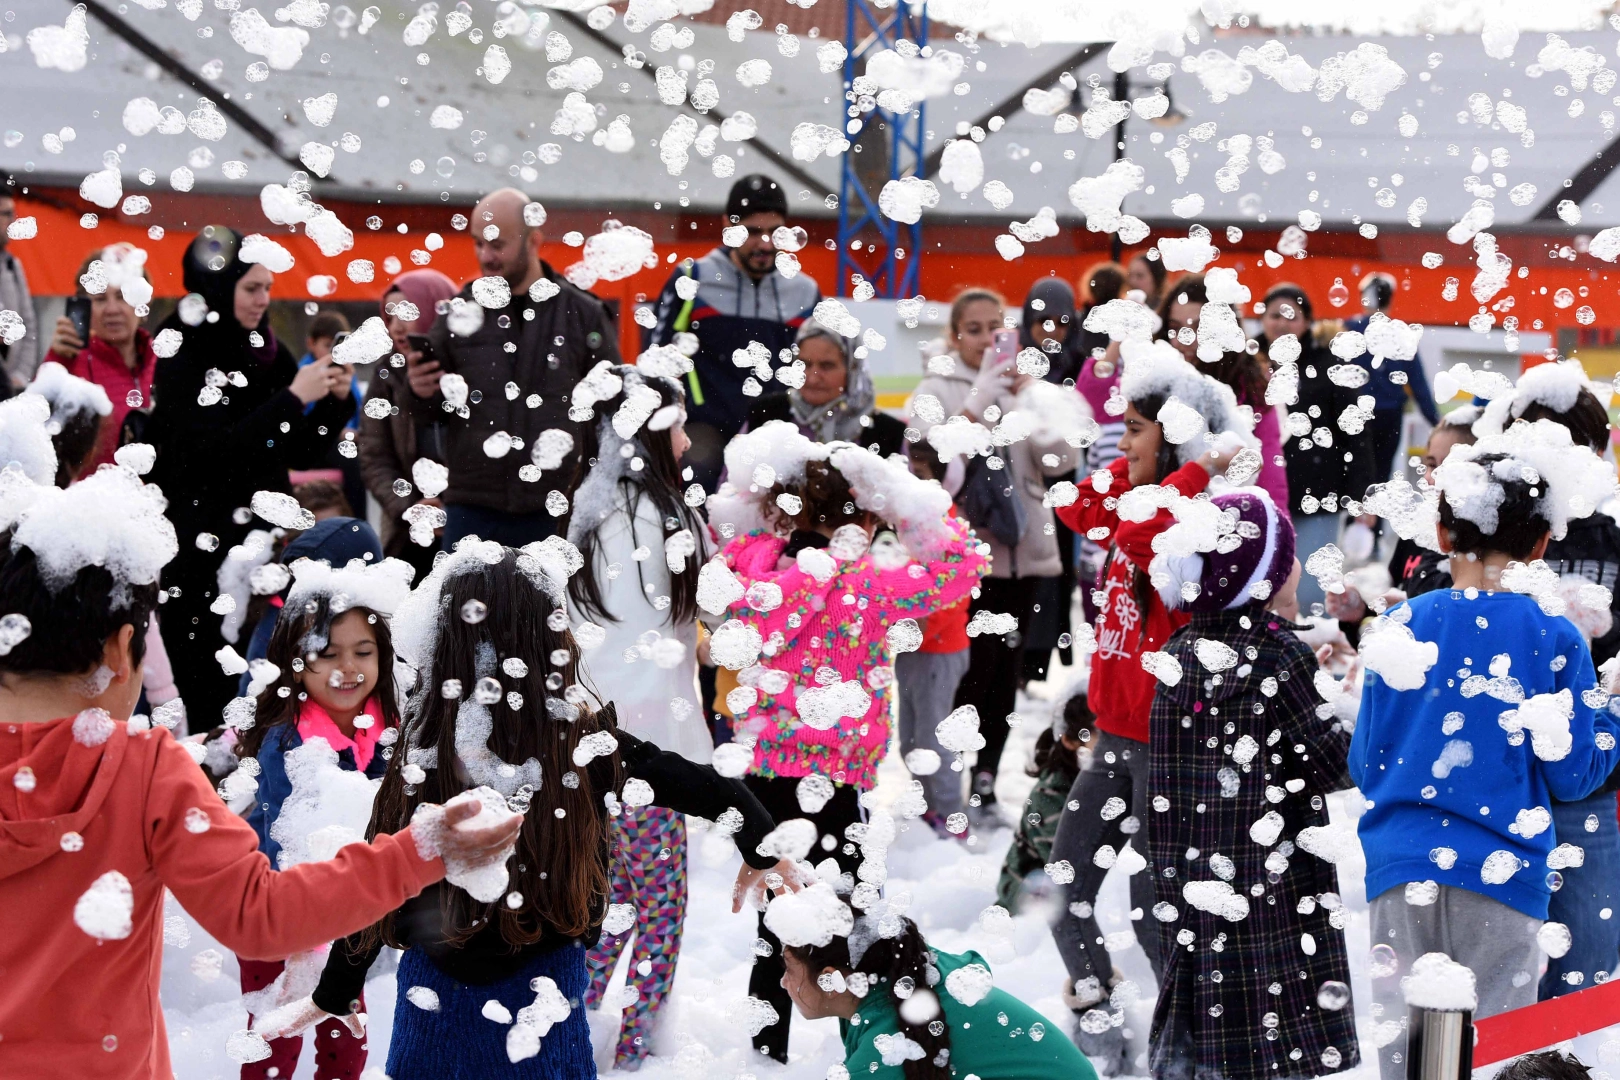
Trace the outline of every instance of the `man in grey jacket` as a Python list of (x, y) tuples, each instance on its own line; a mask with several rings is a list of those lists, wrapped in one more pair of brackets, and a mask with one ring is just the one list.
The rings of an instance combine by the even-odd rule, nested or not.
[(9, 187), (0, 186), (0, 309), (18, 312), (26, 326), (25, 335), (8, 346), (0, 345), (0, 364), (14, 389), (20, 389), (31, 381), (40, 359), (39, 341), (35, 313), (25, 271), (21, 263), (9, 250), (8, 228), (16, 218), (16, 203)]
[[(570, 284), (539, 257), (544, 210), (519, 190), (507, 188), (486, 195), (474, 208), (469, 225), (483, 277), (465, 286), (430, 332), (431, 349), (408, 367), (412, 410), (421, 426), (441, 425), (442, 444), (437, 450), (449, 472), (449, 484), (442, 496), (447, 517), (443, 539), (446, 550), (467, 534), (517, 547), (550, 536), (574, 476), (578, 425), (569, 418), (569, 398), (578, 382), (600, 361), (620, 363), (616, 329), (604, 301)], [(426, 450), (436, 439), (418, 439), (418, 450)], [(564, 433), (569, 450), (557, 449)]]

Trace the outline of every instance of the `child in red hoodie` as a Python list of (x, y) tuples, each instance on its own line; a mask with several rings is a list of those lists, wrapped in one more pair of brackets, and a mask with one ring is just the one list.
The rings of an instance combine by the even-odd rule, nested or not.
[[(1096, 728), (1089, 766), (1076, 776), (1053, 840), (1051, 858), (1074, 869), (1052, 929), (1070, 979), (1064, 998), (1079, 1018), (1107, 1000), (1115, 979), (1092, 908), (1103, 880), (1127, 843), (1146, 822), (1149, 718), (1157, 680), (1144, 666), (1143, 655), (1157, 651), (1187, 616), (1167, 609), (1149, 582), (1148, 569), (1154, 555), (1153, 540), (1175, 522), (1167, 498), (1196, 496), (1233, 460), (1233, 450), (1212, 453), (1208, 432), (1246, 431), (1230, 390), (1176, 357), (1148, 355), (1127, 366), (1121, 385), (1125, 430), (1120, 439), (1121, 457), (1080, 484), (1078, 499), (1056, 512), (1067, 527), (1101, 545), (1110, 545), (1101, 589), (1089, 697)], [(1075, 1040), (1104, 1076), (1121, 1075), (1127, 1071), (1122, 1029), (1116, 1026), (1098, 1032), (1076, 1027)], [(1170, 442), (1159, 419), (1171, 398), (1205, 417), (1205, 429), (1179, 443)], [(1153, 906), (1152, 883), (1144, 873), (1131, 873), (1131, 905), (1147, 913)], [(1156, 920), (1143, 918), (1143, 945), (1157, 978), (1161, 965)], [(1141, 870), (1146, 838), (1137, 838), (1129, 858)], [(1160, 485), (1161, 500), (1144, 491), (1128, 502), (1124, 496), (1149, 485)], [(1097, 858), (1105, 846), (1111, 857)]]
[[(0, 907), (9, 917), (0, 953), (0, 1076), (64, 1076), (129, 1080), (172, 1077), (159, 993), (165, 889), (223, 945), (250, 958), (277, 959), (358, 930), (445, 876), (443, 860), (425, 856), (411, 829), (346, 846), (334, 859), (273, 873), (252, 828), (224, 805), (190, 752), (167, 731), (131, 714), (140, 693), (144, 635), (137, 634), (156, 605), (158, 571), (178, 550), (173, 527), (162, 517), (162, 499), (131, 470), (118, 465), (65, 490), (12, 485), (0, 505), (0, 797)], [(507, 858), (522, 822), (520, 815), (492, 828), (437, 829), (440, 853), (484, 865)], [(446, 808), (442, 820), (452, 826), (477, 813), (476, 802)]]

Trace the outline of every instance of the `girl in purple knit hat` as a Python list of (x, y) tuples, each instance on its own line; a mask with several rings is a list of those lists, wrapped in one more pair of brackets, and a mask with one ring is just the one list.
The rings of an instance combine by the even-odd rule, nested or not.
[[(1191, 621), (1174, 633), (1150, 666), (1159, 679), (1150, 719), (1148, 850), (1156, 903), (1151, 915), (1167, 925), (1164, 971), (1151, 1031), (1150, 1070), (1155, 1080), (1218, 1076), (1232, 1080), (1316, 1076), (1354, 1067), (1359, 1059), (1340, 901), (1324, 795), (1351, 785), (1345, 766), (1351, 733), (1318, 691), (1318, 660), (1276, 608), (1286, 609), (1300, 572), (1291, 522), (1261, 489), (1244, 487), (1209, 499), (1180, 499), (1172, 509), (1178, 521), (1162, 534), (1150, 576), (1167, 606), (1188, 611)], [(1321, 688), (1341, 696), (1325, 677)]]

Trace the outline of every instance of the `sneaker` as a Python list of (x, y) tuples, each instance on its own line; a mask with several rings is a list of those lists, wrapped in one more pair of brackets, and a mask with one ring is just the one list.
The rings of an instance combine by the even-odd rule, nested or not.
[[(1122, 1077), (1131, 1075), (1128, 1057), (1128, 1048), (1122, 1027), (1114, 1026), (1107, 1012), (1102, 1009), (1077, 1011), (1071, 1034), (1076, 1047), (1086, 1056), (1101, 1077)], [(1101, 1027), (1108, 1024), (1099, 1031), (1089, 1030)]]

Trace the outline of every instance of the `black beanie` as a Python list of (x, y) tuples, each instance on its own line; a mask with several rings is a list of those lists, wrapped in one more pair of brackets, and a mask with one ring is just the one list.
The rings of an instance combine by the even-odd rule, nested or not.
[(734, 222), (751, 215), (761, 213), (776, 213), (786, 217), (788, 213), (788, 206), (785, 194), (779, 185), (769, 177), (762, 174), (751, 174), (736, 181), (730, 191), (726, 206), (726, 216)]
[(211, 310), (219, 313), (221, 318), (234, 317), (234, 293), (236, 285), (252, 266), (240, 260), (240, 236), (225, 226), (210, 225), (203, 227), (187, 250), (183, 262), (183, 282), (187, 292), (201, 294)]

